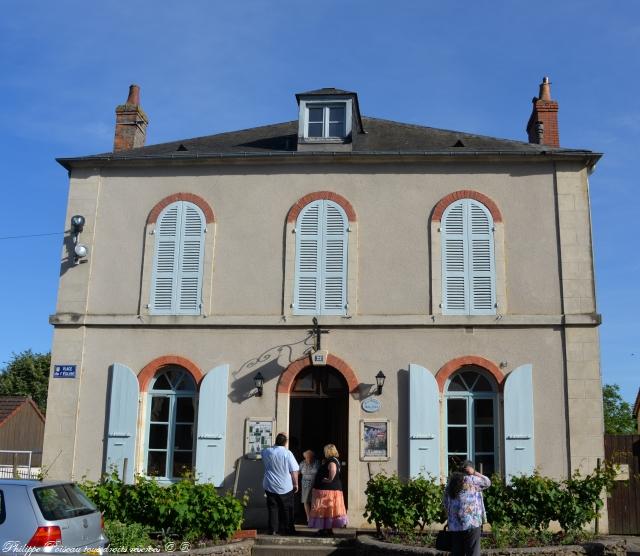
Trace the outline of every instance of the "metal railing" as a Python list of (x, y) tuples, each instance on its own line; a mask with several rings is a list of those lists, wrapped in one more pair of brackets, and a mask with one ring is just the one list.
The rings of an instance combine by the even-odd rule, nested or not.
[(31, 479), (38, 479), (41, 469), (41, 467), (32, 467), (33, 455), (42, 453), (39, 449), (38, 451), (26, 450), (0, 450), (0, 461), (7, 461), (8, 458), (3, 457), (4, 453), (10, 455), (11, 463), (0, 463), (0, 478)]

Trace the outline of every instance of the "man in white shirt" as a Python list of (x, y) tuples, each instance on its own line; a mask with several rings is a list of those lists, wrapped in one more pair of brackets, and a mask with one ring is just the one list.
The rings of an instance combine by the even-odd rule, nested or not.
[(284, 433), (278, 433), (274, 446), (263, 450), (261, 454), (265, 469), (263, 483), (263, 487), (265, 491), (267, 500), (268, 520), (269, 533), (273, 535), (278, 534), (295, 534), (294, 519), (294, 495), (298, 490), (298, 478), (299, 466), (294, 456), (287, 448), (288, 439)]

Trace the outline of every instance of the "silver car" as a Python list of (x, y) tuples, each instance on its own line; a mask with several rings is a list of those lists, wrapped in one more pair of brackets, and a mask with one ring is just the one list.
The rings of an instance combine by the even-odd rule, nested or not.
[(109, 541), (104, 534), (101, 514), (76, 485), (70, 482), (9, 479), (0, 479), (0, 553), (60, 552), (61, 547), (74, 548), (73, 553), (91, 550), (102, 553)]

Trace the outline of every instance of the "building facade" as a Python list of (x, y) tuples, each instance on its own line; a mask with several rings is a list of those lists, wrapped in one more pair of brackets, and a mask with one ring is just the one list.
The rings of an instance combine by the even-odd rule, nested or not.
[[(556, 104), (544, 79), (527, 125), (528, 142), (512, 141), (363, 117), (356, 93), (326, 88), (296, 95), (299, 117), (287, 123), (144, 147), (148, 119), (140, 107), (138, 87), (132, 86), (126, 104), (117, 107), (114, 152), (59, 161), (71, 175), (67, 219), (71, 224), (63, 250), (52, 359), (72, 372), (51, 380), (43, 457), (52, 477), (94, 478), (113, 467), (130, 481), (136, 472), (171, 482), (188, 471), (225, 489), (259, 488), (260, 465), (254, 454), (279, 431), (289, 432), (294, 453), (335, 442), (343, 461), (350, 523), (360, 525), (369, 474), (383, 470), (405, 476), (423, 473), (444, 479), (454, 461), (471, 458), (485, 471), (509, 475), (534, 471), (561, 478), (575, 469), (592, 470), (603, 453), (603, 423), (588, 181), (600, 154), (559, 147)], [(255, 494), (247, 516), (259, 525), (264, 501)]]

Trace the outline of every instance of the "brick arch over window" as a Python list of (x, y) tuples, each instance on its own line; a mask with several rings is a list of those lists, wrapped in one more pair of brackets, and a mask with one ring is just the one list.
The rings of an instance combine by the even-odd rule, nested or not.
[(321, 191), (308, 194), (297, 201), (291, 208), (287, 216), (287, 223), (295, 223), (298, 216), (303, 208), (310, 203), (317, 200), (329, 200), (334, 202), (341, 206), (345, 212), (349, 221), (354, 223), (357, 219), (355, 210), (349, 201), (341, 195), (328, 191)]
[[(309, 358), (306, 356), (295, 361), (289, 365), (285, 371), (281, 374), (277, 388), (277, 393), (286, 394), (290, 393), (295, 377), (304, 369), (312, 365)], [(346, 362), (334, 355), (329, 354), (327, 360), (327, 366), (331, 366), (340, 372), (347, 382), (349, 392), (352, 393), (358, 389), (359, 381), (354, 371)]]
[(441, 367), (436, 374), (436, 380), (441, 392), (444, 391), (444, 387), (448, 378), (452, 376), (457, 371), (464, 366), (471, 365), (480, 367), (492, 375), (498, 385), (499, 391), (503, 390), (505, 376), (496, 364), (485, 358), (473, 355), (468, 355), (451, 360)]
[(182, 367), (190, 373), (198, 385), (204, 376), (204, 374), (196, 364), (184, 357), (176, 355), (166, 355), (155, 359), (146, 365), (137, 376), (141, 392), (146, 392), (152, 379), (165, 367), (171, 365), (176, 365)]
[(213, 211), (209, 204), (201, 197), (194, 194), (181, 192), (166, 197), (157, 203), (150, 212), (147, 220), (147, 224), (152, 224), (156, 222), (158, 217), (164, 208), (173, 203), (179, 201), (185, 201), (193, 203), (200, 208), (203, 212), (207, 223), (215, 222), (215, 216)]
[(460, 190), (447, 195), (438, 202), (433, 210), (432, 221), (436, 222), (440, 222), (445, 209), (454, 202), (461, 199), (473, 199), (485, 205), (490, 212), (495, 223), (496, 222), (502, 222), (502, 215), (496, 203), (484, 194), (470, 190)]

